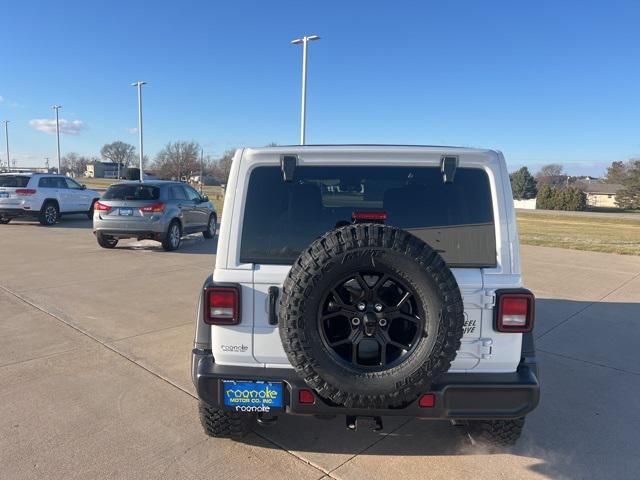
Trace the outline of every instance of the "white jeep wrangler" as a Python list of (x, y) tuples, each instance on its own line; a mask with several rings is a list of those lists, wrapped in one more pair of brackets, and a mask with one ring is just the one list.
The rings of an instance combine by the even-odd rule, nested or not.
[(354, 430), (360, 417), (372, 419), (376, 428), (382, 428), (382, 416), (399, 415), (451, 421), (466, 428), (475, 439), (494, 446), (513, 444), (521, 434), (525, 417), (539, 402), (539, 384), (532, 333), (535, 299), (522, 285), (518, 237), (509, 178), (502, 153), (490, 150), (417, 146), (294, 146), (239, 150), (234, 157), (224, 203), (215, 268), (203, 287), (198, 311), (191, 375), (199, 397), (201, 422), (207, 435), (242, 438), (256, 423), (272, 423), (282, 414), (329, 416), (344, 415), (347, 427)]

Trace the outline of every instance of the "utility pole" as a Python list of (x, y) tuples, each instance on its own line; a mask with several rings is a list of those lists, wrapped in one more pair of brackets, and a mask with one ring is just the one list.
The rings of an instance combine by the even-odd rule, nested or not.
[(307, 71), (307, 48), (308, 42), (318, 40), (321, 38), (317, 35), (312, 35), (308, 36), (304, 36), (301, 38), (295, 39), (290, 43), (295, 44), (303, 44), (302, 76), (301, 122), (300, 144), (304, 146), (305, 142), (306, 116), (306, 93)]
[(203, 192), (204, 174), (204, 167), (203, 152), (203, 148), (201, 148), (201, 152), (200, 173), (200, 192), (201, 196)]
[(141, 183), (144, 181), (143, 162), (143, 132), (142, 109), (142, 86), (147, 83), (143, 81), (138, 81), (130, 84), (137, 87), (138, 99), (138, 123), (139, 145), (139, 167), (140, 171), (139, 180)]
[(4, 123), (5, 137), (6, 156), (7, 158), (7, 171), (10, 171), (10, 160), (9, 145), (8, 126), (9, 120), (4, 120), (3, 123)]
[(57, 152), (58, 170), (58, 174), (61, 174), (61, 162), (60, 147), (59, 124), (59, 109), (62, 108), (60, 105), (54, 105), (51, 107), (55, 110), (56, 120), (56, 128), (57, 148)]

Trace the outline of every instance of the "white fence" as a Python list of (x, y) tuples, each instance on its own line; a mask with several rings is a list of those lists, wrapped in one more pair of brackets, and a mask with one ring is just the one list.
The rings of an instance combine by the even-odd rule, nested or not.
[(536, 208), (536, 198), (532, 198), (534, 199), (522, 200), (515, 200), (514, 198), (514, 207), (518, 209), (526, 209), (535, 210)]

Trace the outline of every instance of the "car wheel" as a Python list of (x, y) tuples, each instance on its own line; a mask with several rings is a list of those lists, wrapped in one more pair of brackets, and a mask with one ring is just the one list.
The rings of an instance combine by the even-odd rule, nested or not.
[(217, 220), (215, 215), (211, 215), (209, 218), (209, 221), (207, 226), (207, 230), (203, 231), (203, 234), (204, 238), (209, 239), (214, 238), (216, 232), (217, 224)]
[(175, 250), (179, 248), (181, 242), (181, 238), (182, 234), (180, 224), (177, 220), (173, 220), (168, 227), (167, 232), (164, 239), (162, 242), (163, 249), (167, 251), (171, 251)]
[(118, 239), (101, 233), (97, 233), (96, 237), (99, 245), (104, 248), (112, 249), (112, 248), (116, 247), (117, 243), (118, 243)]
[(255, 422), (256, 414), (241, 413), (217, 409), (201, 401), (199, 405), (199, 414), (201, 423), (206, 434), (211, 437), (224, 438), (241, 439), (250, 433)]
[(454, 275), (434, 249), (408, 232), (389, 226), (370, 224), (359, 224), (339, 228), (329, 232), (312, 243), (294, 263), (283, 285), (280, 307), (279, 328), (284, 350), (297, 373), (322, 397), (336, 404), (359, 408), (387, 408), (409, 404), (430, 388), (432, 381), (448, 370), (461, 344), (464, 320), (462, 297)]
[(91, 220), (93, 219), (94, 213), (95, 203), (96, 205), (97, 200), (94, 200), (91, 205), (90, 208), (87, 213), (88, 218)]
[(60, 215), (58, 206), (53, 202), (49, 201), (43, 205), (39, 220), (42, 225), (49, 226), (54, 225), (58, 220)]
[(0, 217), (0, 224), (8, 224), (11, 220), (11, 218), (4, 217)]
[(484, 447), (491, 449), (498, 449), (513, 446), (521, 436), (525, 421), (524, 417), (510, 420), (472, 420), (467, 422), (467, 432), (474, 441)]

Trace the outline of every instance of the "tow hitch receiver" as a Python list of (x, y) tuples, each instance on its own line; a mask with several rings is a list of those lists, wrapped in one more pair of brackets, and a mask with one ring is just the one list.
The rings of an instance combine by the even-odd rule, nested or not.
[(372, 430), (375, 431), (379, 431), (383, 429), (383, 424), (381, 416), (355, 416), (347, 415), (346, 418), (346, 426), (348, 430), (355, 431), (357, 430), (358, 423), (358, 419), (369, 419), (373, 421)]

